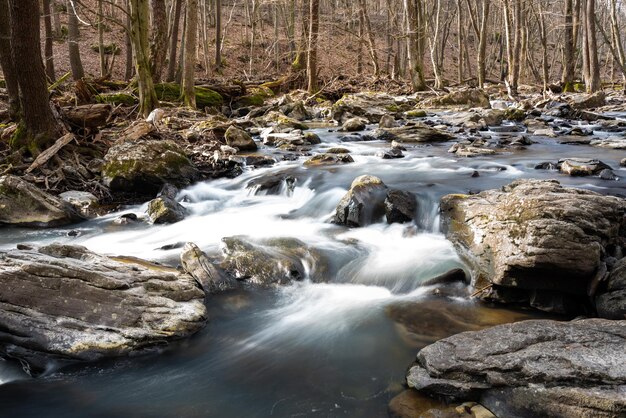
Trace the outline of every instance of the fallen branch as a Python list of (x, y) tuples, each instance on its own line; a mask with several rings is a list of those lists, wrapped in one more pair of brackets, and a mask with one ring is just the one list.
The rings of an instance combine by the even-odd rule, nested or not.
[(64, 135), (55, 142), (56, 143), (41, 153), (30, 166), (26, 171), (26, 173), (29, 173), (45, 164), (54, 156), (65, 146), (75, 139), (75, 136), (71, 133), (69, 133)]
[(484, 288), (479, 289), (473, 293), (472, 293), (470, 297), (473, 298), (477, 296), (487, 290), (493, 287), (493, 283), (487, 284), (489, 285), (482, 287)]

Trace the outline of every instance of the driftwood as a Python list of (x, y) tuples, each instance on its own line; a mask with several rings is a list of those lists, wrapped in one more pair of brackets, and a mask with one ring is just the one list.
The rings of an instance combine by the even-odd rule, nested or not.
[(73, 126), (83, 128), (98, 128), (104, 126), (108, 120), (112, 112), (112, 106), (109, 104), (91, 104), (87, 105), (83, 105), (74, 107), (64, 108), (63, 113), (66, 120)]
[(75, 136), (71, 133), (69, 133), (64, 135), (55, 142), (56, 143), (41, 153), (29, 167), (26, 171), (26, 173), (29, 173), (45, 164), (54, 156), (65, 146), (75, 139)]

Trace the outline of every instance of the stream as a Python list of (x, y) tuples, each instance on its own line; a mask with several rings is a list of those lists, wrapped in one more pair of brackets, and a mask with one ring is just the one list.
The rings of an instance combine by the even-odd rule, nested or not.
[[(25, 242), (41, 244), (59, 242), (82, 245), (102, 254), (133, 256), (176, 266), (181, 249), (179, 243), (193, 242), (210, 255), (218, 254), (222, 237), (244, 235), (253, 239), (294, 237), (325, 254), (323, 265), (307, 265), (308, 272), (325, 271), (324, 284), (307, 280), (272, 289), (247, 288), (207, 297), (209, 320), (206, 327), (191, 338), (174, 343), (154, 353), (61, 368), (52, 363), (44, 376), (34, 379), (22, 372), (18, 364), (0, 361), (0, 416), (5, 417), (316, 417), (385, 417), (389, 401), (403, 389), (404, 375), (420, 347), (455, 333), (540, 316), (535, 313), (485, 307), (472, 301), (462, 291), (434, 298), (431, 287), (420, 285), (423, 281), (463, 265), (450, 242), (439, 231), (438, 200), (447, 193), (467, 193), (500, 187), (520, 178), (557, 179), (566, 185), (589, 189), (605, 194), (626, 196), (626, 169), (618, 167), (625, 152), (582, 145), (563, 145), (550, 138), (532, 137), (535, 143), (527, 148), (486, 157), (458, 158), (447, 152), (451, 144), (407, 145), (404, 159), (384, 160), (374, 154), (390, 145), (382, 142), (341, 142), (342, 133), (317, 128), (322, 143), (313, 148), (316, 153), (332, 147), (347, 147), (356, 162), (337, 166), (310, 168), (302, 166), (303, 159), (278, 163), (272, 167), (245, 171), (241, 177), (202, 182), (181, 191), (179, 197), (191, 215), (173, 225), (114, 225), (111, 221), (126, 212), (144, 214), (147, 205), (135, 206), (69, 227), (46, 230), (4, 228), (0, 237), (0, 250)], [(350, 229), (329, 223), (335, 208), (354, 178), (365, 173), (381, 178), (388, 187), (414, 192), (418, 200), (417, 223), (410, 225), (378, 223), (364, 228)], [(539, 162), (555, 162), (564, 157), (596, 157), (611, 166), (620, 180), (608, 181), (593, 177), (570, 177), (555, 171), (533, 169)], [(278, 195), (259, 193), (249, 182), (274, 176), (290, 176), (296, 179), (292, 191), (284, 183)]]

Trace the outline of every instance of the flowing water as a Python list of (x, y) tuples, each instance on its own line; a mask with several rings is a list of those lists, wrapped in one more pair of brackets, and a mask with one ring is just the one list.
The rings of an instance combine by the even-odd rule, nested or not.
[[(322, 141), (315, 151), (340, 145), (350, 149), (356, 163), (323, 168), (304, 168), (301, 161), (282, 162), (270, 168), (251, 170), (236, 179), (204, 182), (182, 191), (179, 196), (191, 215), (178, 224), (161, 226), (144, 224), (114, 226), (111, 221), (124, 212), (144, 213), (146, 205), (134, 207), (71, 227), (46, 230), (2, 229), (0, 248), (12, 248), (18, 242), (48, 243), (57, 241), (83, 245), (100, 253), (139, 257), (175, 265), (180, 252), (179, 243), (193, 241), (209, 254), (218, 254), (222, 237), (245, 235), (253, 239), (295, 237), (327, 255), (324, 265), (307, 265), (309, 271), (325, 270), (325, 283), (299, 282), (276, 289), (244, 289), (207, 298), (210, 319), (206, 327), (194, 337), (174, 343), (157, 353), (59, 369), (52, 366), (45, 376), (33, 380), (22, 372), (18, 364), (0, 361), (0, 417), (172, 417), (339, 417), (385, 417), (389, 400), (401, 390), (405, 372), (420, 347), (457, 332), (528, 318), (529, 313), (487, 308), (470, 301), (463, 289), (451, 289), (449, 296), (433, 296), (430, 288), (421, 286), (422, 281), (462, 265), (452, 246), (439, 231), (438, 202), (442, 195), (497, 188), (519, 178), (556, 178), (563, 183), (616, 195), (626, 195), (626, 170), (617, 168), (625, 152), (557, 143), (545, 137), (526, 149), (483, 158), (459, 159), (446, 152), (450, 144), (410, 146), (403, 159), (382, 160), (374, 154), (389, 145), (377, 142), (340, 142), (341, 134), (318, 128)], [(379, 223), (365, 228), (347, 229), (329, 223), (335, 207), (355, 177), (364, 173), (380, 177), (388, 186), (414, 192), (419, 200), (417, 223), (411, 226)], [(571, 178), (554, 171), (534, 170), (535, 164), (565, 157), (595, 157), (614, 167), (620, 181), (604, 181), (597, 178)], [(250, 181), (277, 175), (289, 175), (296, 179), (293, 191), (284, 186), (276, 196), (256, 192)]]

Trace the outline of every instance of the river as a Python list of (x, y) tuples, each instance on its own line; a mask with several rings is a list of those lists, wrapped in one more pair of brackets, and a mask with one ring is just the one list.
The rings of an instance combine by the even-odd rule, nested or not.
[[(315, 130), (323, 141), (313, 151), (339, 146), (349, 148), (355, 163), (321, 168), (303, 168), (302, 160), (281, 162), (271, 167), (246, 171), (241, 177), (200, 183), (181, 191), (179, 197), (191, 215), (174, 225), (113, 225), (111, 221), (123, 213), (144, 214), (147, 205), (136, 206), (70, 227), (46, 230), (2, 229), (0, 249), (12, 248), (17, 242), (47, 243), (57, 241), (82, 245), (104, 254), (133, 256), (175, 265), (181, 250), (178, 243), (192, 241), (209, 254), (218, 254), (222, 237), (244, 235), (254, 239), (296, 237), (325, 255), (322, 265), (307, 264), (308, 276), (324, 274), (320, 283), (306, 280), (275, 289), (249, 288), (208, 297), (209, 323), (199, 334), (154, 353), (58, 369), (53, 363), (45, 375), (35, 379), (23, 374), (17, 364), (0, 361), (0, 417), (299, 417), (385, 417), (389, 400), (403, 389), (404, 375), (420, 347), (457, 332), (528, 318), (536, 314), (484, 307), (470, 300), (465, 289), (454, 289), (449, 296), (433, 296), (432, 288), (421, 286), (422, 281), (463, 265), (450, 242), (439, 231), (438, 201), (443, 195), (496, 188), (520, 178), (558, 179), (564, 184), (616, 195), (626, 195), (626, 170), (618, 166), (625, 152), (580, 145), (563, 145), (550, 138), (532, 138), (537, 142), (527, 148), (493, 156), (465, 159), (447, 153), (450, 143), (410, 146), (402, 159), (384, 160), (374, 154), (389, 145), (381, 142), (341, 142), (342, 134), (322, 128)], [(377, 175), (390, 187), (415, 192), (419, 206), (415, 225), (388, 225), (382, 222), (363, 228), (347, 229), (330, 223), (334, 209), (354, 178), (363, 174)], [(607, 181), (594, 177), (569, 177), (554, 171), (533, 169), (537, 163), (568, 157), (596, 157), (613, 167), (619, 181)], [(290, 176), (296, 179), (293, 191), (285, 184), (277, 195), (260, 193), (248, 183), (272, 176)]]

